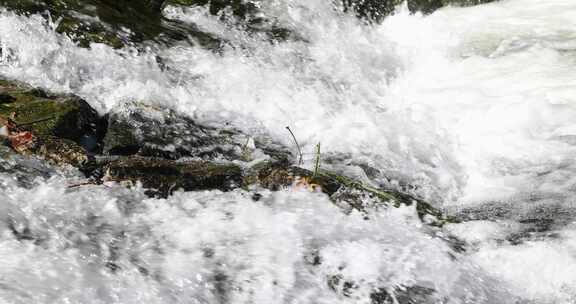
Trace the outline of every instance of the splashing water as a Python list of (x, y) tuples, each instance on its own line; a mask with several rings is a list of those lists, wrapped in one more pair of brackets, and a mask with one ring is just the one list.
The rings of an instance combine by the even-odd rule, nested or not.
[[(165, 200), (144, 197), (142, 189), (99, 186), (71, 190), (61, 186), (73, 178), (63, 173), (22, 186), (8, 174), (0, 174), (0, 274), (0, 299), (7, 303), (373, 303), (377, 292), (400, 304), (406, 294), (424, 293), (422, 303), (576, 303), (576, 229), (573, 223), (576, 182), (576, 78), (572, 76), (576, 62), (576, 3), (568, 0), (511, 0), (467, 8), (444, 8), (429, 16), (410, 15), (402, 9), (379, 25), (368, 25), (333, 9), (328, 0), (278, 0), (263, 2), (261, 10), (303, 38), (273, 44), (208, 14), (204, 8), (167, 7), (165, 17), (197, 24), (201, 29), (226, 39), (232, 44), (219, 54), (186, 45), (117, 50), (94, 43), (90, 49), (81, 49), (38, 16), (25, 17), (0, 12), (0, 40), (3, 50), (0, 74), (53, 90), (78, 94), (103, 113), (133, 99), (168, 107), (215, 126), (229, 123), (250, 134), (264, 134), (290, 146), (286, 125), (294, 129), (306, 153), (319, 141), (326, 153), (343, 163), (365, 163), (383, 173), (372, 181), (392, 186), (413, 185), (411, 191), (448, 210), (480, 210), (480, 218), (434, 231), (419, 224), (410, 208), (382, 211), (365, 220), (359, 214), (344, 215), (322, 195), (295, 191), (265, 192), (262, 201), (253, 202), (246, 191), (179, 193)], [(520, 237), (533, 217), (559, 217), (561, 224), (550, 228), (551, 232)], [(460, 253), (432, 234), (452, 234), (469, 243), (468, 250)], [(164, 68), (156, 63), (161, 56)]]

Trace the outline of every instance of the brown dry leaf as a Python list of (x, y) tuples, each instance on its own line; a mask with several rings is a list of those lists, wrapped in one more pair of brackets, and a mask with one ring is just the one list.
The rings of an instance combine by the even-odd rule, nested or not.
[(21, 153), (28, 150), (33, 146), (35, 138), (31, 132), (27, 131), (22, 131), (24, 132), (11, 132), (8, 138), (9, 138), (10, 144), (13, 149)]
[(320, 185), (313, 182), (311, 177), (296, 177), (294, 185), (294, 188), (300, 190), (306, 190), (312, 192), (314, 192), (321, 191), (321, 187)]

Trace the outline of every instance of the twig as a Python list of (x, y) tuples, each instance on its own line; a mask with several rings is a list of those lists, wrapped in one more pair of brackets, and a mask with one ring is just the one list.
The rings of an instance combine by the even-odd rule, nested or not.
[(85, 183), (72, 184), (67, 186), (67, 188), (75, 188), (80, 187), (86, 185), (96, 185), (96, 182), (83, 182)]
[(319, 142), (316, 147), (316, 158), (314, 172), (312, 178), (315, 179), (319, 171), (320, 167), (320, 154), (321, 156), (320, 149), (320, 142)]
[(293, 139), (298, 150), (299, 158), (298, 164), (301, 165), (303, 164), (303, 157), (301, 149), (299, 143), (298, 143), (296, 138), (294, 134), (290, 128), (288, 127), (290, 126), (286, 126), (286, 128), (290, 133)]
[(30, 122), (15, 124), (19, 127), (30, 125), (55, 119), (57, 118), (53, 116), (50, 117), (47, 117), (33, 121)]
[(249, 161), (250, 159), (251, 153), (249, 150), (248, 146), (250, 142), (251, 137), (249, 136), (247, 136), (247, 139), (245, 144), (243, 145), (242, 150), (242, 156), (245, 161)]

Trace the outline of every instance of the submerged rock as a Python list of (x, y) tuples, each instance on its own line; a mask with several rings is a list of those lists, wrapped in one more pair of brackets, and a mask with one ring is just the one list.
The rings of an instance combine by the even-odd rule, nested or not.
[(126, 45), (148, 41), (153, 41), (168, 44), (184, 40), (192, 44), (204, 46), (209, 48), (218, 49), (221, 45), (221, 41), (204, 32), (200, 31), (196, 26), (167, 19), (162, 16), (161, 11), (164, 1), (158, 0), (148, 0), (144, 1), (124, 0), (115, 1), (109, 0), (55, 0), (51, 1), (35, 0), (0, 0), (0, 6), (7, 8), (20, 14), (42, 14), (57, 22), (56, 31), (67, 35), (83, 47), (89, 47), (90, 43), (104, 43), (116, 48), (120, 48)]
[[(91, 43), (103, 43), (116, 48), (121, 48), (127, 45), (136, 45), (149, 41), (169, 45), (182, 41), (217, 51), (227, 44), (226, 40), (203, 31), (195, 24), (166, 18), (161, 12), (166, 5), (191, 7), (204, 6), (211, 14), (219, 16), (228, 24), (233, 24), (250, 33), (262, 34), (271, 41), (302, 40), (301, 36), (293, 29), (278, 22), (275, 16), (265, 16), (259, 7), (259, 1), (243, 0), (117, 0), (0, 0), (0, 6), (20, 14), (40, 14), (53, 21), (56, 26), (56, 31), (67, 35), (81, 47), (89, 47)], [(404, 2), (400, 0), (334, 0), (346, 11), (352, 11), (360, 18), (379, 23), (387, 16), (393, 13), (396, 7)], [(495, 0), (407, 0), (408, 7), (411, 12), (431, 13), (441, 7), (449, 5), (466, 6), (490, 2)]]
[[(393, 13), (396, 7), (404, 2), (404, 0), (341, 0), (345, 11), (352, 11), (360, 18), (373, 22), (379, 23), (387, 16)], [(408, 8), (411, 13), (422, 12), (420, 13), (429, 14), (442, 7), (451, 5), (456, 6), (471, 6), (495, 1), (497, 0), (406, 0)]]
[(414, 13), (415, 12), (421, 12), (425, 14), (429, 14), (442, 7), (447, 6), (470, 6), (482, 4), (496, 1), (498, 0), (408, 0), (407, 2), (409, 10)]
[(282, 41), (291, 39), (300, 40), (302, 39), (296, 32), (282, 25), (276, 20), (275, 16), (265, 16), (260, 9), (259, 1), (249, 0), (167, 0), (165, 4), (189, 7), (205, 6), (210, 14), (219, 16), (224, 19), (229, 23), (233, 23), (250, 33), (264, 34), (270, 41)]
[(371, 301), (372, 304), (393, 304), (397, 303), (408, 304), (412, 304), (441, 303), (441, 302), (436, 295), (436, 291), (430, 288), (414, 285), (416, 286), (411, 286), (399, 288), (394, 290), (393, 294), (381, 288), (375, 292), (370, 295)]
[(226, 191), (238, 188), (265, 188), (275, 191), (289, 187), (302, 188), (327, 194), (333, 202), (347, 211), (354, 209), (364, 211), (370, 208), (409, 206), (414, 206), (419, 217), (428, 224), (439, 225), (451, 220), (430, 205), (409, 195), (392, 190), (378, 189), (342, 175), (322, 170), (314, 172), (292, 165), (293, 157), (288, 149), (266, 138), (253, 138), (236, 130), (203, 126), (188, 117), (176, 113), (170, 110), (132, 103), (103, 119), (84, 101), (76, 96), (52, 94), (12, 81), (0, 80), (0, 123), (3, 127), (7, 144), (20, 154), (38, 156), (54, 164), (74, 166), (96, 181), (114, 181), (131, 184), (140, 182), (149, 195), (166, 197), (176, 190), (192, 191), (216, 189)]
[(36, 179), (38, 178), (45, 179), (55, 174), (55, 168), (37, 159), (31, 159), (20, 155), (8, 147), (0, 145), (0, 190), (7, 184), (4, 178), (9, 179), (14, 182), (20, 187), (28, 188), (33, 186)]
[(355, 209), (361, 211), (365, 211), (369, 208), (409, 206), (415, 205), (416, 211), (421, 220), (433, 225), (442, 225), (446, 222), (454, 221), (453, 218), (446, 217), (439, 211), (427, 203), (411, 196), (397, 191), (373, 188), (360, 182), (332, 172), (324, 171), (315, 172), (298, 167), (280, 163), (264, 163), (254, 167), (251, 174), (247, 174), (244, 184), (256, 184), (273, 191), (292, 186), (325, 193), (338, 205), (348, 211)]
[(396, 7), (401, 4), (404, 0), (342, 0), (344, 11), (352, 11), (360, 18), (375, 22), (380, 22), (387, 16), (393, 13)]

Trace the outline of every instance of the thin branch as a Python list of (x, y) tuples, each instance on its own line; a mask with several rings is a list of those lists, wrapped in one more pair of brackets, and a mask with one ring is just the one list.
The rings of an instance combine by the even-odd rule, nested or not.
[(286, 128), (290, 133), (293, 139), (298, 150), (299, 158), (298, 164), (301, 165), (303, 164), (303, 155), (299, 144), (294, 134), (290, 128), (288, 127), (290, 126), (286, 126)]

